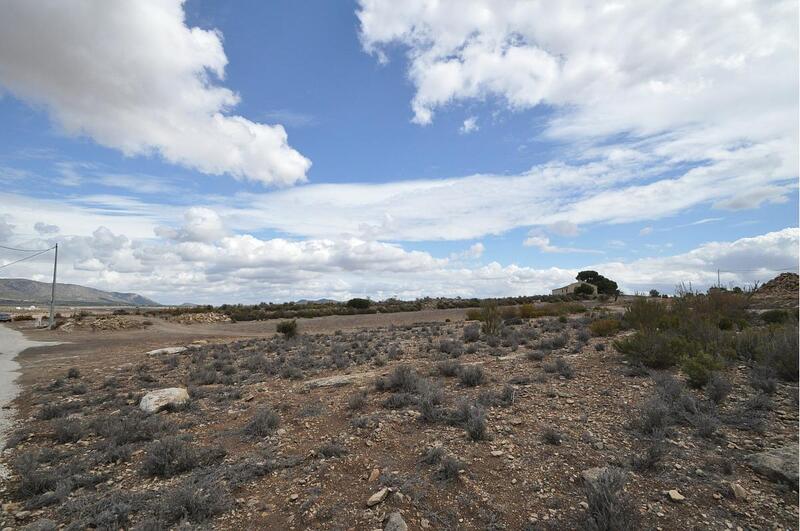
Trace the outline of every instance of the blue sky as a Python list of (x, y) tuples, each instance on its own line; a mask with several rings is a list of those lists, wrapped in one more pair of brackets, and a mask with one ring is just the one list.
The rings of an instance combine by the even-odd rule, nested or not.
[[(796, 5), (791, 2), (755, 2), (745, 7), (710, 6), (696, 12), (691, 2), (628, 6), (615, 10), (562, 3), (555, 11), (530, 2), (398, 3), (382, 0), (355, 2), (123, 2), (113, 8), (87, 0), (74, 5), (13, 2), (0, 33), (0, 244), (39, 248), (59, 242), (64, 250), (63, 279), (107, 289), (137, 291), (165, 302), (249, 302), (317, 297), (459, 295), (512, 295), (548, 292), (586, 266), (603, 270), (630, 292), (655, 287), (669, 292), (682, 279), (706, 287), (723, 268), (727, 284), (763, 281), (798, 263), (798, 102)], [(0, 270), (2, 276), (48, 277), (45, 257)], [(3, 250), (0, 266), (20, 257)], [(642, 30), (619, 33), (621, 26)]]

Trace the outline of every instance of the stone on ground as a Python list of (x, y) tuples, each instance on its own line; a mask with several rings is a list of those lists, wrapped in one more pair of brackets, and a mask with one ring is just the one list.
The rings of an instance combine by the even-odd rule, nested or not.
[(786, 483), (798, 489), (798, 445), (795, 443), (762, 452), (749, 455), (747, 459), (749, 466), (758, 473), (773, 481), (778, 482)]
[(367, 504), (368, 507), (372, 507), (384, 501), (388, 495), (389, 491), (388, 488), (384, 487), (375, 493), (368, 499)]
[(141, 400), (139, 406), (141, 410), (147, 413), (154, 413), (171, 406), (180, 406), (188, 402), (189, 398), (187, 389), (183, 388), (165, 388), (147, 393)]
[(385, 526), (383, 531), (407, 531), (408, 527), (406, 523), (399, 512), (394, 512), (389, 515)]
[(187, 347), (179, 346), (181, 347), (169, 347), (152, 350), (147, 352), (147, 354), (153, 356), (153, 355), (176, 354), (187, 350)]

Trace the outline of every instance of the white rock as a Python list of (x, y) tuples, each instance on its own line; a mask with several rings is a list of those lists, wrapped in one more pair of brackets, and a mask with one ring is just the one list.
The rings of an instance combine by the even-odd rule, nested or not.
[(153, 356), (153, 355), (176, 354), (187, 350), (187, 347), (180, 346), (182, 347), (169, 347), (152, 350), (147, 352), (147, 354)]
[(147, 393), (141, 400), (139, 406), (141, 410), (147, 413), (154, 413), (159, 411), (168, 406), (179, 406), (185, 404), (189, 399), (188, 391), (184, 388), (166, 388)]
[(731, 483), (731, 489), (733, 493), (735, 498), (741, 500), (748, 500), (748, 494), (747, 490), (738, 483)]
[(669, 499), (674, 502), (680, 502), (686, 499), (685, 498), (685, 497), (676, 490), (672, 489), (674, 490), (669, 490), (667, 494), (668, 494)]
[(367, 504), (368, 507), (372, 507), (384, 501), (388, 495), (389, 489), (385, 487), (375, 493), (368, 499)]

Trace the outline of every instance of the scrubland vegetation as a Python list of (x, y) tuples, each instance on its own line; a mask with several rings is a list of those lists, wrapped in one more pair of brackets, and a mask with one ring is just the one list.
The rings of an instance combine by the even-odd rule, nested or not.
[[(467, 320), (309, 334), (296, 319), (282, 320), (274, 337), (198, 344), (179, 354), (132, 357), (130, 363), (99, 372), (69, 367), (25, 390), (19, 402), (23, 419), (1, 457), (12, 471), (0, 524), (19, 527), (35, 523), (39, 529), (167, 529), (171, 527), (365, 529), (383, 527), (386, 514), (396, 513), (413, 529), (522, 529), (763, 528), (795, 526), (797, 515), (797, 310), (751, 312), (743, 294), (716, 293), (671, 299), (635, 298), (625, 309), (567, 301), (541, 305), (486, 302), (464, 313)], [(138, 408), (143, 394), (166, 387), (187, 387), (190, 401), (147, 415)], [(794, 476), (753, 465), (763, 452), (794, 446)]]

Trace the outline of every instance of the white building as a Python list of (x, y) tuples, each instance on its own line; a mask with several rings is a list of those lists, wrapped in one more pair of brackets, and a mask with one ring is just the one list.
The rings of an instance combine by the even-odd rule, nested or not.
[(598, 291), (596, 286), (587, 282), (581, 281), (577, 281), (563, 287), (554, 289), (552, 291), (552, 295), (561, 295), (572, 294), (578, 286), (584, 285), (589, 286), (592, 290), (592, 294), (597, 295)]

